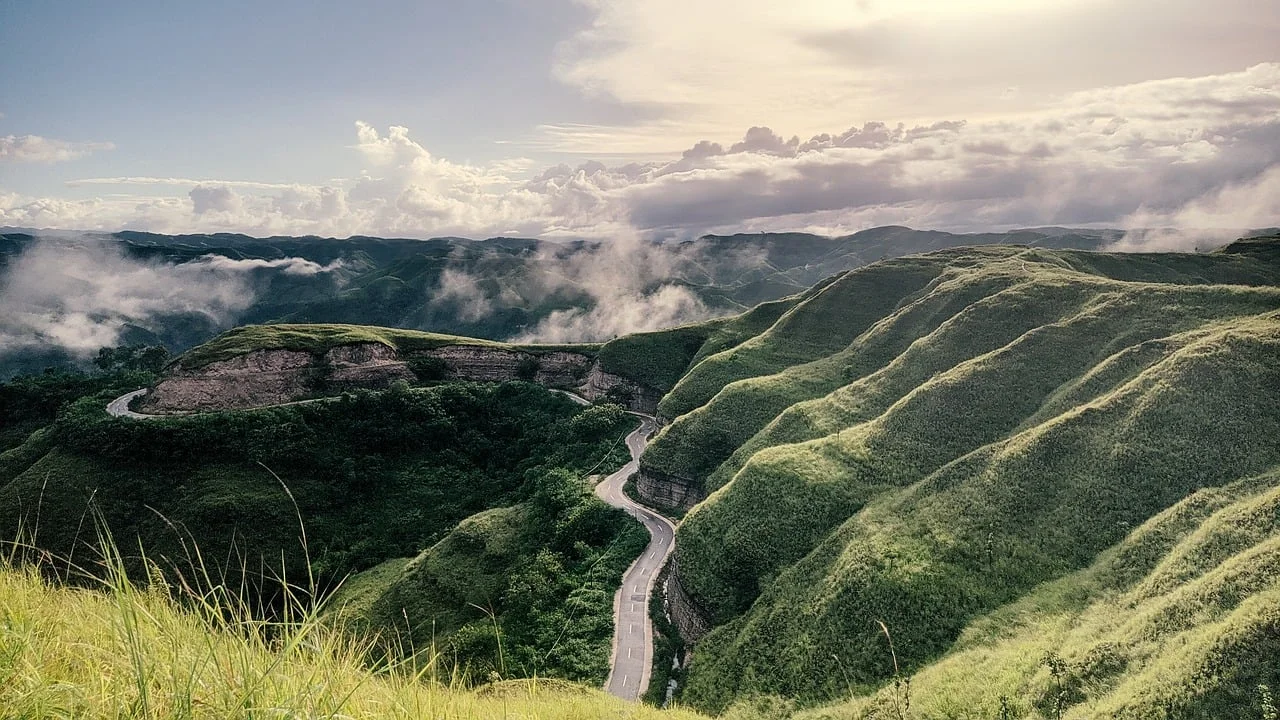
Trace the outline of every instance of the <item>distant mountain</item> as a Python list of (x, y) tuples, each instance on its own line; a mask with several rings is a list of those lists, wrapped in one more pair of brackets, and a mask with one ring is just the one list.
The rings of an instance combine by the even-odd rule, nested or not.
[[(499, 237), (482, 240), (448, 237), (423, 240), (392, 238), (253, 237), (229, 233), (173, 235), (128, 231), (110, 234), (8, 232), (0, 235), (0, 303), (12, 318), (0, 320), (0, 375), (84, 361), (95, 339), (166, 344), (175, 354), (237, 324), (283, 322), (352, 323), (419, 329), (493, 339), (592, 341), (744, 311), (754, 305), (798, 293), (828, 276), (885, 259), (967, 245), (1016, 244), (1050, 248), (1099, 249), (1119, 235), (1114, 231), (1043, 228), (1002, 233), (958, 234), (888, 226), (834, 238), (802, 233), (711, 235), (683, 243), (587, 243)], [(66, 263), (87, 252), (112, 253), (121, 260), (96, 269), (87, 289), (77, 277), (58, 287), (19, 292), (8, 276), (20, 272), (59, 277)], [(160, 281), (172, 274), (184, 301), (164, 305), (165, 291), (114, 283), (111, 273), (130, 274), (133, 264), (152, 268)], [(157, 296), (144, 309), (129, 301), (137, 294)], [(222, 297), (231, 279), (237, 282), (237, 298)], [(38, 246), (46, 265), (31, 267), (31, 257)]]

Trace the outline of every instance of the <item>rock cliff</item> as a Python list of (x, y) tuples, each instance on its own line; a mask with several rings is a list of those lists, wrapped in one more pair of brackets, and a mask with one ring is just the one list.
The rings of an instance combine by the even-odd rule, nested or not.
[(402, 356), (393, 348), (380, 343), (360, 343), (334, 347), (320, 357), (307, 352), (279, 349), (261, 350), (196, 368), (183, 367), (181, 360), (169, 368), (160, 382), (147, 394), (141, 408), (144, 413), (169, 414), (251, 408), (292, 402), (328, 393), (357, 388), (382, 389), (399, 380), (412, 381), (417, 377), (413, 369), (416, 360), (436, 359), (441, 378), (477, 381), (531, 380), (549, 387), (574, 391), (589, 399), (610, 398), (638, 412), (653, 413), (661, 394), (631, 380), (602, 371), (587, 354), (564, 351), (534, 353), (488, 345), (449, 345)]
[(585, 379), (578, 389), (582, 396), (592, 401), (602, 398), (610, 398), (634, 411), (652, 415), (656, 413), (658, 404), (662, 397), (662, 393), (618, 375), (603, 371), (597, 364), (593, 364)]
[(669, 513), (683, 514), (705, 498), (700, 485), (690, 480), (645, 467), (642, 461), (636, 476), (636, 493), (645, 504)]
[(691, 597), (682, 588), (679, 581), (678, 550), (676, 556), (672, 558), (670, 569), (664, 584), (665, 598), (666, 602), (665, 607), (671, 621), (677, 628), (683, 641), (688, 645), (693, 645), (710, 630), (712, 626), (706, 615)]

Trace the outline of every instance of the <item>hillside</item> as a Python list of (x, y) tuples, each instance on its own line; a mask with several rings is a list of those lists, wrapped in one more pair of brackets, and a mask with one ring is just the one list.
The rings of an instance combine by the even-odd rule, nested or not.
[[(878, 620), (887, 624), (901, 668), (938, 680), (934, 703), (949, 703), (943, 672), (966, 672), (960, 649), (1008, 637), (988, 617), (1058, 616), (1045, 598), (1070, 596), (1074, 611), (1107, 617), (1112, 588), (1089, 590), (1088, 574), (1141, 537), (1137, 529), (1198, 491), (1219, 493), (1224, 507), (1261, 502), (1280, 460), (1280, 261), (1275, 240), (1240, 243), (1210, 255), (1115, 255), (1009, 247), (958, 249), (890, 261), (847, 273), (798, 302), (762, 334), (699, 361), (662, 401), (660, 412), (673, 420), (642, 457), (641, 495), (679, 484), (697, 501), (677, 533), (678, 585), (714, 629), (696, 645), (684, 699), (714, 711), (749, 693), (773, 693), (811, 705), (875, 689), (891, 677), (894, 668)], [(1214, 604), (1174, 604), (1159, 612), (1190, 613), (1185, 630), (1223, 648), (1226, 616), (1240, 607), (1238, 646), (1210, 679), (1196, 680), (1195, 656), (1154, 647), (1119, 647), (1121, 669), (1073, 694), (1068, 704), (1089, 717), (1091, 703), (1161, 667), (1168, 689), (1145, 694), (1132, 714), (1146, 717), (1158, 701), (1198, 712), (1235, 713), (1250, 701), (1250, 683), (1278, 681), (1280, 669), (1242, 667), (1238, 659), (1264, 653), (1274, 633), (1267, 594), (1274, 581), (1256, 573), (1274, 554), (1272, 529), (1263, 528), (1221, 559), (1241, 554), (1241, 572), (1262, 578)], [(1011, 652), (1002, 692), (1021, 703), (1045, 683), (1038, 659)], [(1074, 636), (1053, 652), (1078, 664), (1088, 644), (1134, 638), (1135, 629)], [(1188, 599), (1229, 581), (1203, 574), (1218, 564), (1198, 561), (1181, 574)], [(1181, 530), (1188, 542), (1222, 524), (1206, 518)], [(990, 708), (1000, 693), (978, 683), (965, 691)], [(1192, 642), (1173, 627), (1156, 644)], [(1043, 626), (1027, 626), (1026, 641), (1045, 642)], [(1180, 540), (1168, 537), (1169, 550), (1153, 550), (1152, 568)], [(1135, 586), (1148, 571), (1132, 569)]]
[(181, 605), (157, 586), (134, 585), (117, 576), (100, 592), (51, 584), (34, 569), (18, 569), (0, 565), (0, 605), (5, 611), (4, 653), (0, 655), (0, 714), (7, 718), (63, 717), (148, 720), (275, 716), (307, 717), (472, 719), (534, 717), (550, 720), (596, 717), (683, 720), (701, 717), (686, 711), (662, 711), (625, 703), (599, 691), (559, 681), (502, 680), (471, 690), (439, 668), (428, 666), (418, 671), (403, 665), (371, 671), (366, 664), (367, 643), (326, 629), (300, 606), (299, 624), (274, 629), (200, 601)]
[[(23, 540), (69, 565), (91, 562), (99, 529), (111, 532), (124, 550), (127, 571), (144, 573), (140, 552), (155, 560), (173, 583), (198, 583), (211, 577), (236, 589), (266, 618), (281, 611), (276, 578), (313, 579), (322, 591), (338, 587), (351, 575), (426, 551), (456, 548), (455, 561), (469, 572), (473, 545), (461, 539), (482, 535), (488, 519), (508, 514), (528, 519), (503, 568), (544, 557), (552, 566), (538, 601), (543, 609), (576, 599), (582, 621), (569, 635), (573, 643), (555, 644), (565, 622), (551, 615), (524, 611), (507, 599), (508, 573), (499, 568), (492, 584), (426, 599), (408, 609), (426, 626), (395, 652), (436, 642), (452, 652), (440, 663), (485, 678), (485, 668), (595, 682), (604, 679), (609, 651), (611, 595), (595, 592), (596, 586), (619, 582), (636, 527), (625, 515), (600, 503), (581, 482), (584, 472), (619, 467), (628, 457), (619, 440), (634, 424), (615, 404), (584, 408), (530, 383), (438, 383), (423, 387), (395, 386), (382, 392), (355, 391), (321, 402), (233, 413), (216, 413), (142, 421), (110, 417), (103, 410), (124, 377), (93, 384), (73, 378), (63, 385), (5, 388), (5, 396), (21, 400), (30, 410), (14, 418), (31, 433), (19, 444), (0, 453), (0, 535)], [(491, 628), (490, 612), (500, 615), (510, 665), (499, 662), (503, 648), (452, 636), (474, 621), (473, 630)], [(87, 389), (52, 418), (45, 408)], [(398, 607), (384, 629), (403, 628), (404, 612)]]

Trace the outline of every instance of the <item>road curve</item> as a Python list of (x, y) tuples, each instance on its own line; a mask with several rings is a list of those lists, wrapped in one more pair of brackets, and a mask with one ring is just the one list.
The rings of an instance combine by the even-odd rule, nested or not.
[(623, 485), (638, 468), (638, 460), (655, 425), (653, 417), (637, 414), (641, 419), (641, 426), (626, 437), (626, 442), (633, 460), (596, 486), (596, 495), (610, 505), (622, 509), (644, 524), (650, 535), (650, 540), (644, 551), (625, 572), (622, 584), (615, 596), (614, 605), (615, 626), (610, 673), (604, 689), (611, 694), (629, 700), (637, 700), (648, 687), (653, 662), (654, 636), (648, 605), (653, 592), (657, 575), (674, 547), (675, 526), (669, 519), (635, 502), (623, 492)]
[(133, 399), (148, 392), (149, 388), (143, 388), (125, 394), (112, 400), (106, 407), (107, 413), (112, 416), (134, 419), (153, 419), (176, 418), (215, 414), (221, 412), (231, 412), (277, 408), (316, 403), (336, 399), (332, 397), (315, 398), (272, 404), (218, 411), (219, 410), (173, 412), (161, 415), (139, 413), (128, 409)]
[(107, 405), (106, 410), (111, 416), (118, 417), (123, 417), (135, 419), (148, 419), (157, 417), (158, 416), (139, 413), (130, 410), (129, 405), (135, 398), (145, 394), (149, 390), (142, 388), (125, 394), (113, 400)]

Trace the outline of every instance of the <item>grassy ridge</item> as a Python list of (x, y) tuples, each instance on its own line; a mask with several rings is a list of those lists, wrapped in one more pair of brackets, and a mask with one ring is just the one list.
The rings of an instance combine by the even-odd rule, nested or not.
[[(868, 322), (854, 320), (856, 335), (833, 351), (814, 341), (806, 358), (800, 333), (785, 336), (792, 347), (753, 349), (754, 356), (775, 362), (773, 372), (726, 383), (708, 402), (675, 421), (644, 461), (701, 477), (714, 494), (688, 516), (679, 533), (681, 583), (721, 625), (697, 646), (686, 698), (713, 710), (745, 694), (765, 691), (813, 703), (875, 688), (892, 673), (875, 619), (890, 626), (903, 668), (917, 668), (949, 650), (973, 620), (1050, 582), (1088, 567), (1132, 529), (1200, 488), (1222, 487), (1280, 464), (1280, 452), (1270, 440), (1280, 432), (1280, 289), (1280, 266), (1260, 252), (1193, 256), (1113, 256), (1020, 249), (985, 249), (976, 255), (957, 250), (921, 259), (941, 264), (930, 280), (904, 279), (897, 301)], [(828, 325), (835, 336), (850, 311), (800, 303), (771, 330)], [(712, 370), (715, 356), (701, 362), (680, 384)], [(724, 355), (747, 352), (750, 341)]]
[(232, 330), (183, 354), (178, 360), (188, 370), (260, 350), (283, 349), (321, 355), (330, 349), (343, 345), (362, 343), (382, 344), (404, 354), (452, 345), (472, 345), (522, 351), (537, 354), (562, 350), (594, 355), (600, 346), (595, 344), (553, 345), (514, 345), (495, 341), (396, 328), (340, 324), (275, 324), (243, 326)]
[[(945, 657), (913, 674), (909, 688), (912, 712), (925, 717), (953, 715), (958, 711), (981, 717), (1028, 717), (1266, 717), (1266, 704), (1280, 678), (1274, 659), (1280, 656), (1280, 547), (1274, 522), (1280, 509), (1280, 475), (1274, 472), (1217, 488), (1200, 490), (1144, 523), (1085, 569), (1037, 588), (1028, 595), (971, 623)], [(889, 686), (871, 695), (802, 715), (808, 718), (869, 718), (890, 714), (907, 700), (903, 691)]]

